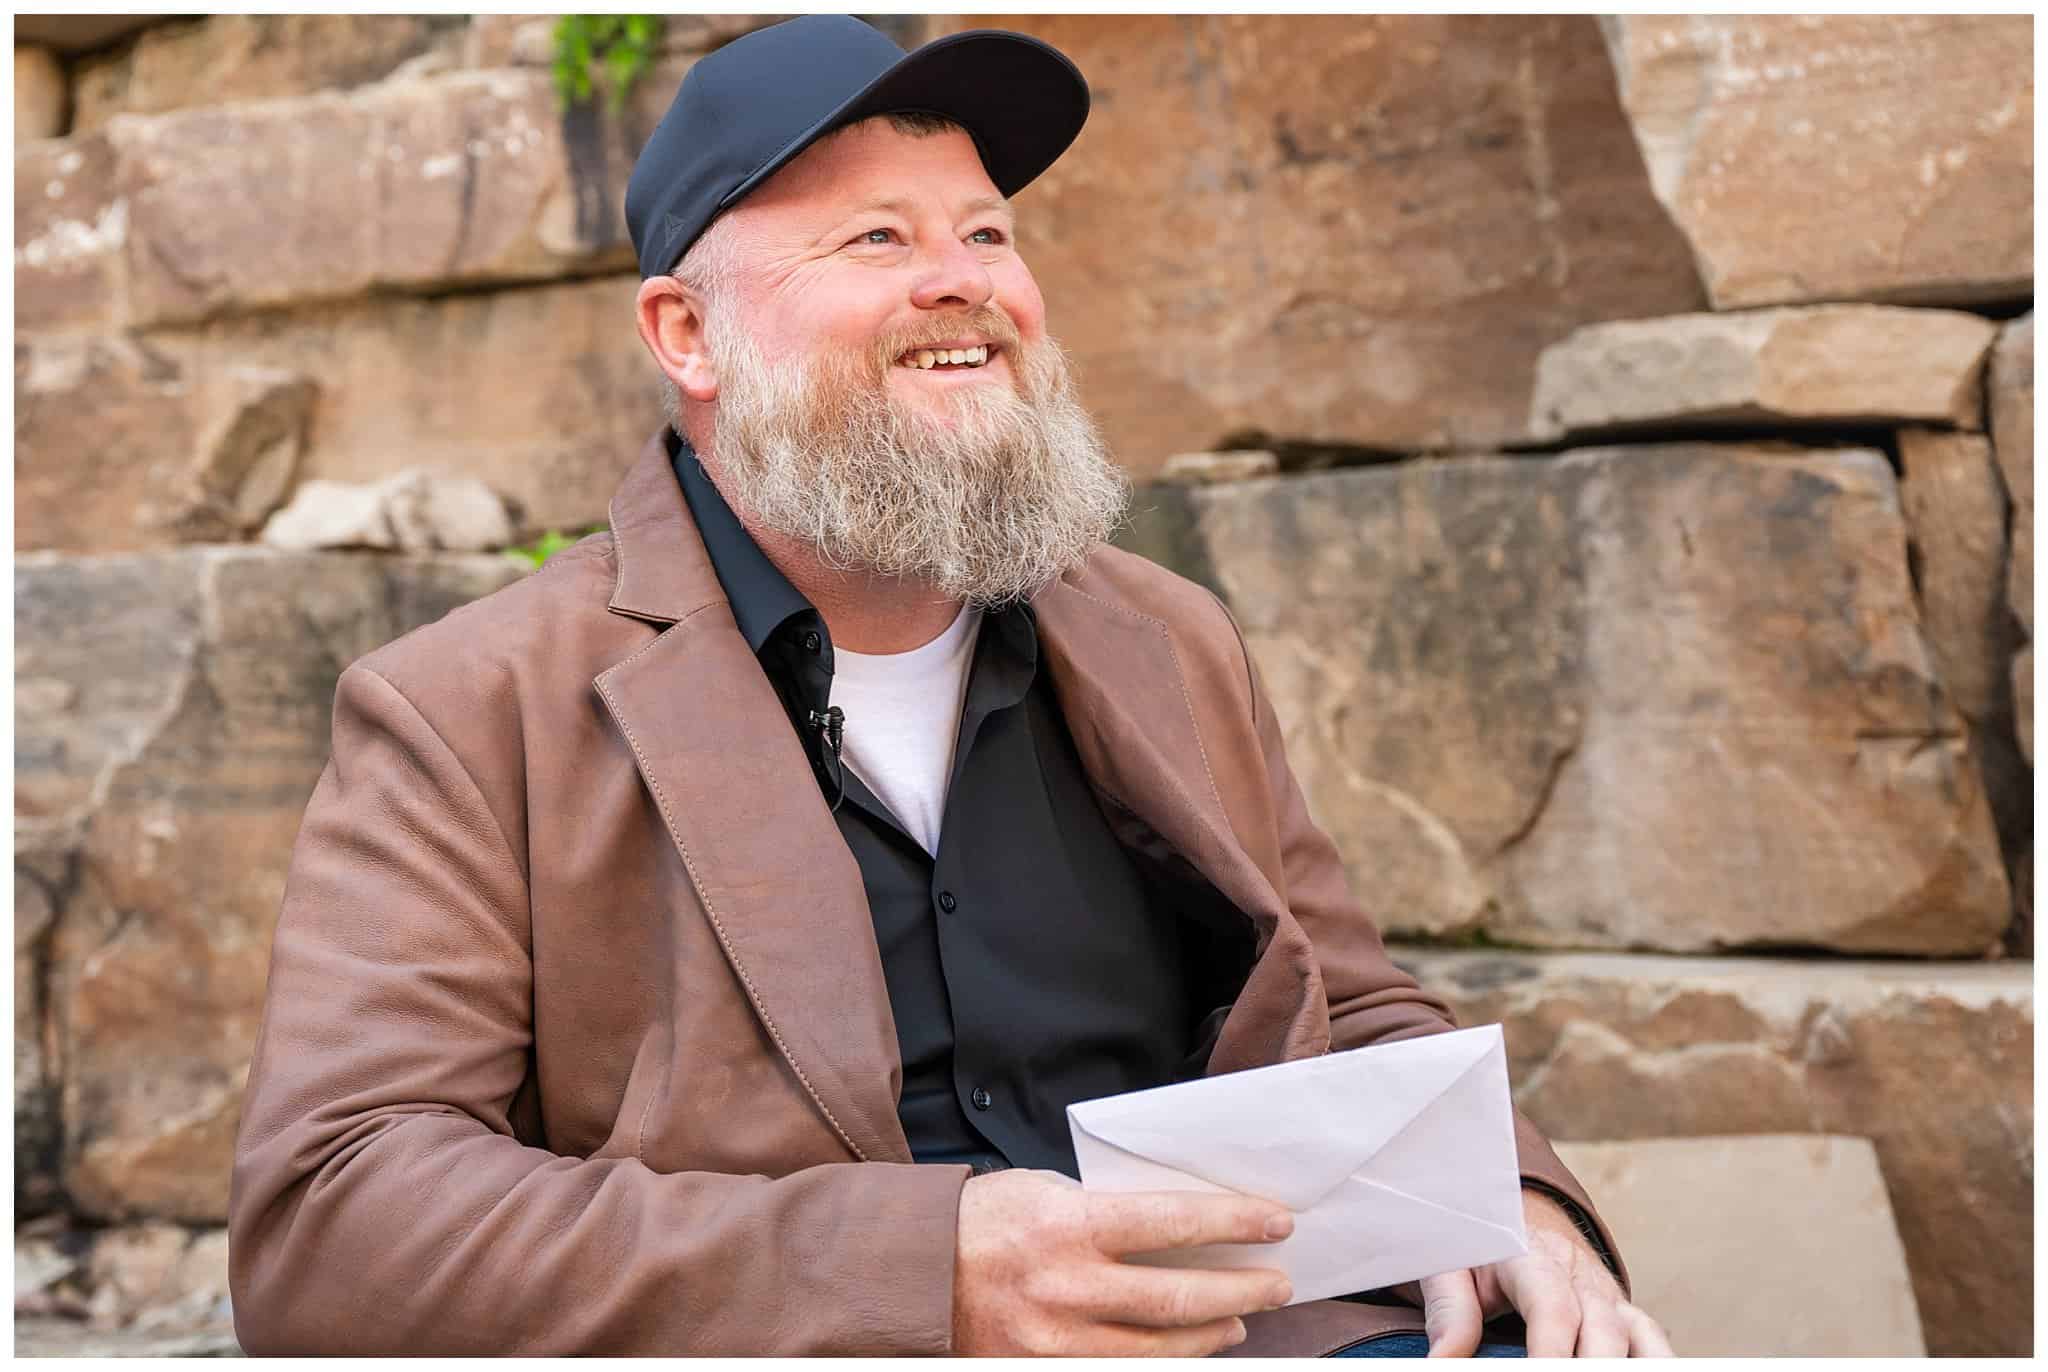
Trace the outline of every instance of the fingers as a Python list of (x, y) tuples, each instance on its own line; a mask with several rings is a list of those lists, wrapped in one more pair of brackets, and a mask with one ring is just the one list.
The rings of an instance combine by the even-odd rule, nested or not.
[(1247, 1335), (1242, 1319), (1231, 1317), (1192, 1327), (1168, 1330), (1110, 1325), (1098, 1325), (1089, 1350), (1113, 1357), (1153, 1356), (1168, 1357), (1204, 1357), (1242, 1343)]
[(1629, 1355), (1635, 1357), (1675, 1357), (1675, 1353), (1664, 1331), (1654, 1318), (1633, 1305), (1624, 1305), (1622, 1309), (1624, 1322), (1629, 1332)]
[(1470, 1357), (1478, 1348), (1483, 1323), (1480, 1303), (1473, 1274), (1468, 1270), (1459, 1270), (1424, 1279), (1420, 1284), (1421, 1300), (1429, 1343), (1429, 1357)]
[(1066, 1305), (1104, 1321), (1155, 1328), (1176, 1328), (1202, 1325), (1240, 1315), (1279, 1308), (1292, 1299), (1292, 1287), (1283, 1273), (1270, 1269), (1213, 1270), (1156, 1268), (1108, 1263), (1106, 1269), (1093, 1274), (1085, 1292), (1070, 1293)]
[(1528, 1357), (1571, 1358), (1577, 1343), (1581, 1317), (1579, 1301), (1565, 1273), (1554, 1266), (1518, 1259), (1502, 1265), (1500, 1270), (1503, 1289), (1525, 1321)]
[(1594, 1298), (1582, 1298), (1579, 1305), (1579, 1324), (1575, 1354), (1580, 1357), (1627, 1357), (1631, 1346), (1631, 1333), (1620, 1305), (1614, 1301)]
[(1191, 1192), (1145, 1192), (1118, 1194), (1090, 1194), (1090, 1237), (1101, 1252), (1114, 1256), (1223, 1243), (1269, 1243), (1291, 1234), (1294, 1220), (1285, 1207), (1247, 1197)]

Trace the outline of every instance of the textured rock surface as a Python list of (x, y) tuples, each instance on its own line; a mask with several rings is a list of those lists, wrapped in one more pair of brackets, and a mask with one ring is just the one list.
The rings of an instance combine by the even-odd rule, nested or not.
[(2011, 912), (1996, 836), (1965, 733), (1931, 663), (1913, 599), (1895, 481), (1879, 453), (1681, 444), (1582, 450), (1557, 460), (1459, 459), (1185, 491), (1202, 560), (1237, 615), (1266, 678), (1312, 809), (1339, 842), (1360, 895), (1384, 928), (1436, 936), (1477, 928), (1520, 943), (1690, 950), (1789, 943), (1855, 951), (1973, 954), (1996, 942)]
[(117, 190), (115, 153), (104, 137), (86, 136), (47, 140), (17, 148), (15, 160), (15, 323), (17, 330), (65, 328), (97, 324), (120, 318), (129, 204)]
[(1866, 1138), (1785, 1134), (1558, 1144), (1559, 1155), (1595, 1199), (1628, 1262), (1634, 1302), (1657, 1317), (1681, 1357), (1924, 1357), (1926, 1349), (1902, 1244), (1874, 1149)]
[(69, 91), (62, 66), (47, 48), (18, 44), (14, 48), (14, 76), (13, 99), (15, 145), (58, 136), (66, 131)]
[(620, 206), (627, 171), (691, 59), (657, 62), (616, 120), (596, 106), (562, 117), (547, 73), (531, 70), (472, 71), (273, 101), (215, 106), (113, 121), (102, 134), (37, 144), (17, 166), (17, 271), (34, 306), (20, 320), (23, 327), (88, 324), (157, 325), (387, 290), (427, 291), (458, 285), (525, 281), (627, 268), (632, 260)]
[[(2007, 601), (2028, 640), (2033, 626), (2034, 460), (2033, 349), (2033, 316), (2031, 312), (2005, 326), (1991, 358), (1988, 390), (1992, 438), (2010, 506), (2010, 554), (2008, 562)], [(2018, 684), (2023, 664), (2015, 661), (2016, 713), (2021, 722), (2028, 756), (2031, 760), (2031, 653), (2024, 664), (2025, 685)]]
[(463, 29), (461, 18), (416, 15), (224, 14), (157, 25), (140, 34), (132, 44), (81, 60), (74, 75), (77, 131), (96, 130), (117, 114), (153, 114), (199, 106), (275, 99), (375, 82)]
[(2006, 606), (2006, 499), (1989, 440), (1977, 435), (1905, 428), (1897, 435), (1902, 466), (1901, 501), (1914, 553), (1923, 625), (1944, 685), (1962, 713), (1974, 723), (2009, 713), (2011, 638)]
[(71, 824), (70, 877), (52, 899), (44, 987), (62, 1107), (62, 1187), (76, 1212), (105, 1220), (140, 1215), (207, 1224), (224, 1219), (230, 1150), (291, 843), (326, 754), (333, 683), (343, 666), (371, 648), (516, 578), (521, 568), (505, 557), (398, 558), (290, 555), (252, 549), (211, 549), (164, 555), (93, 558), (23, 555), (16, 573), (16, 733), (16, 811), (41, 825)]
[(1539, 361), (1530, 427), (1546, 438), (1645, 425), (1757, 424), (1835, 424), (1903, 421), (1982, 428), (1982, 368), (1998, 326), (1978, 316), (1955, 311), (1846, 304), (1588, 324), (1545, 350)]
[(1163, 483), (1188, 486), (1220, 484), (1279, 474), (1278, 455), (1265, 450), (1232, 450), (1228, 451), (1177, 454), (1166, 459), (1156, 479)]
[[(462, 58), (465, 65), (479, 67), (516, 65), (545, 67), (553, 61), (553, 27), (560, 16), (549, 14), (474, 14), (463, 41)], [(787, 16), (772, 14), (697, 14), (675, 13), (664, 15), (661, 49), (673, 55), (705, 53), (753, 30), (779, 21)], [(672, 86), (665, 92), (664, 101), (674, 95)]]
[[(601, 522), (620, 474), (662, 417), (654, 370), (631, 324), (632, 278), (603, 279), (438, 300), (376, 299), (295, 313), (221, 321), (193, 335), (43, 337), (16, 345), (16, 498), (18, 547), (92, 551), (140, 550), (194, 537), (232, 538), (256, 527), (287, 492), (276, 479), (375, 482), (417, 465), (482, 481), (512, 502), (522, 538), (547, 527), (570, 529)], [(272, 394), (263, 377), (317, 377), (316, 391)], [(283, 424), (279, 401), (304, 399), (303, 434)]]
[(2032, 276), (2032, 19), (2026, 15), (1941, 15), (1637, 15), (1603, 19), (1621, 95), (1658, 196), (1692, 243), (1714, 309), (1838, 299), (1960, 304), (2029, 296)]
[(1876, 1149), (1905, 1247), (1929, 1350), (1938, 1355), (2026, 1355), (2032, 1351), (2033, 1077), (2033, 968), (2023, 963), (1928, 965), (1852, 961), (1512, 955), (1401, 950), (1397, 959), (1453, 1002), (1462, 1023), (1504, 1023), (1517, 1105), (1554, 1139), (1600, 1140), (1755, 1133), (1819, 1132), (1868, 1137)]
[(418, 552), (449, 550), (478, 552), (507, 547), (513, 528), (502, 500), (481, 481), (414, 469), (375, 484), (362, 486), (314, 480), (299, 488), (291, 503), (265, 524), (261, 541), (275, 547), (302, 551), (327, 548), (376, 548)]
[(1047, 296), (1051, 328), (1075, 354), (1084, 388), (1121, 460), (1142, 476), (1173, 452), (1265, 444), (1246, 432), (1388, 449), (1482, 447), (1522, 436), (1536, 357), (1543, 346), (1589, 320), (1682, 312), (1704, 306), (1689, 254), (1653, 197), (1618, 103), (1595, 20), (1585, 16), (976, 16), (956, 26), (1014, 28), (1046, 38), (1078, 61), (1096, 94), (1090, 121), (1071, 152), (1019, 197), (1021, 247)]

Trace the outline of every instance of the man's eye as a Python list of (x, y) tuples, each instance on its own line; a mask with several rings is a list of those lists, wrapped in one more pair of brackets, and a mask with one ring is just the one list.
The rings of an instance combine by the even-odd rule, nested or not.
[(877, 228), (865, 231), (856, 238), (855, 242), (865, 245), (886, 245), (895, 241), (895, 234), (893, 230), (884, 228)]
[(970, 241), (983, 244), (999, 245), (1005, 242), (1006, 238), (1002, 230), (995, 228), (981, 228), (969, 235)]

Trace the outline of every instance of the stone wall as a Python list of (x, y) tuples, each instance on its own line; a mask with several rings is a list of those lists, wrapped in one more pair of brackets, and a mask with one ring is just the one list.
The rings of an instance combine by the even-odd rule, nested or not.
[[(1142, 482), (1125, 542), (1214, 587), (1244, 626), (1310, 801), (1402, 958), (1476, 1021), (1506, 1021), (1521, 1105), (1564, 1140), (1821, 1132), (1870, 1138), (1889, 1189), (1931, 1352), (2031, 1352), (2032, 558), (2031, 19), (2016, 17), (1237, 16), (945, 17), (888, 21), (900, 42), (983, 24), (1037, 32), (1073, 55), (1094, 84), (1095, 110), (1076, 148), (1018, 200), (1024, 248), (1119, 456)], [(674, 16), (656, 66), (618, 114), (555, 105), (548, 16), (228, 16), (124, 21), (25, 17), (16, 47), (16, 1175), (18, 1307), (26, 1316), (186, 1351), (219, 1346), (227, 1162), (291, 837), (325, 756), (333, 681), (351, 658), (523, 573), (482, 549), (594, 524), (660, 403), (629, 315), (635, 282), (618, 202), (632, 157), (691, 60), (773, 16)]]

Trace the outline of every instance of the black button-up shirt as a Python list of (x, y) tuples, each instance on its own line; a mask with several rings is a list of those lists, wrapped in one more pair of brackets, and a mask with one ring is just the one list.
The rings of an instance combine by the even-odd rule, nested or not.
[[(830, 635), (822, 617), (763, 553), (718, 493), (692, 451), (670, 432), (669, 443), (678, 479), (740, 629), (784, 702), (865, 885), (904, 1067), (899, 1114), (914, 1158), (927, 1162), (968, 1162), (982, 1172), (1010, 1164), (1077, 1173), (1064, 1109), (1069, 1103), (1163, 1084), (1201, 1072), (1214, 1027), (1251, 966), (1250, 921), (1117, 843), (1090, 789), (1046, 674), (1039, 671), (1035, 618), (1026, 604), (986, 614), (970, 669), (937, 854), (928, 854), (836, 755), (817, 721), (828, 708), (833, 668)], [(864, 722), (848, 717), (843, 730), (852, 735)]]

